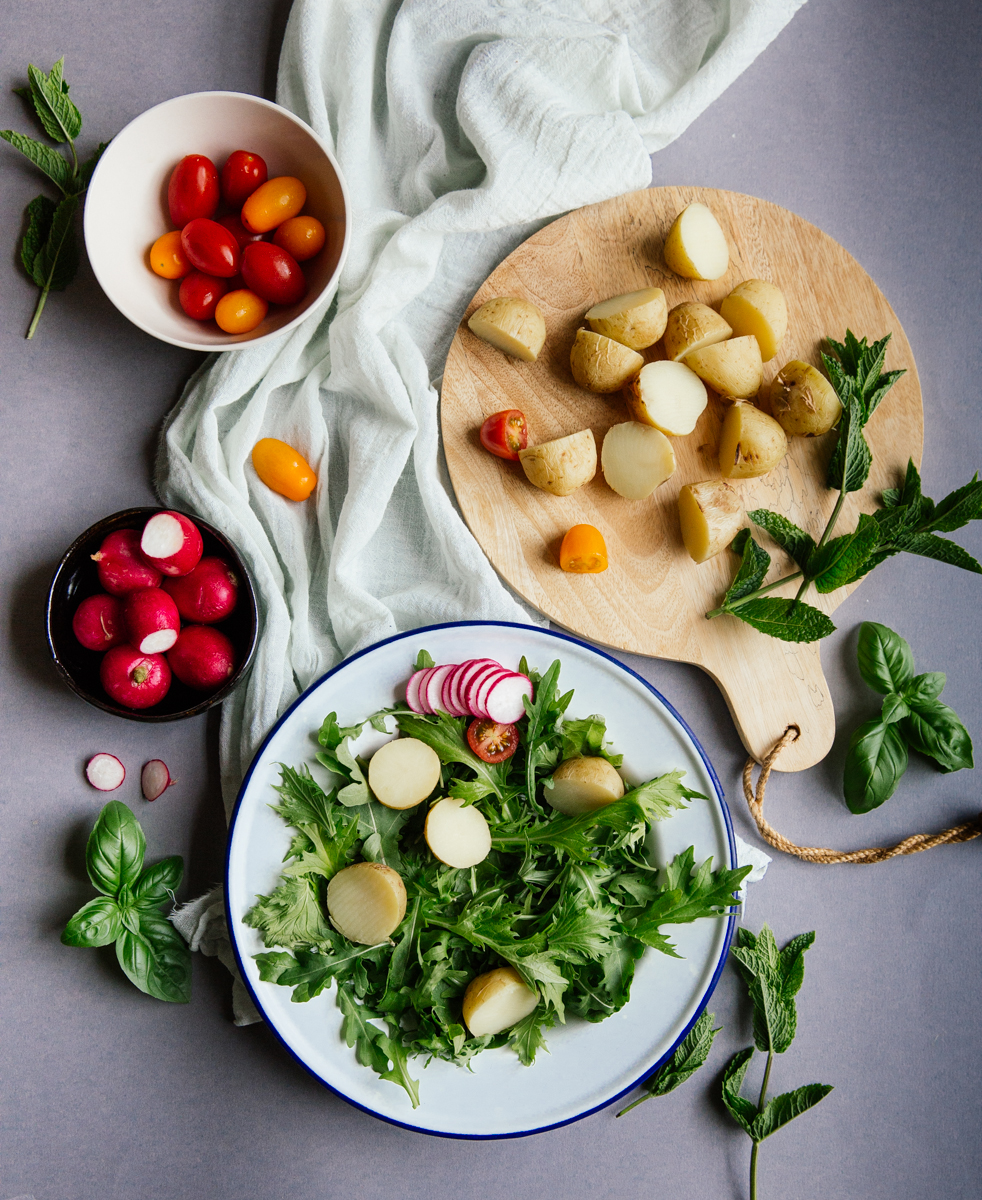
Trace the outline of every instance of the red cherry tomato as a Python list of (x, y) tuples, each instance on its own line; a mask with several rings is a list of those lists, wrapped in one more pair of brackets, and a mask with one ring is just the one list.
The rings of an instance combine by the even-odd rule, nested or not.
[(489, 719), (479, 718), (471, 723), (467, 730), (467, 741), (472, 751), (482, 760), (489, 763), (496, 763), (504, 761), (514, 755), (518, 747), (519, 739), (517, 727), (513, 724), (499, 724)]
[(187, 315), (196, 320), (203, 321), (212, 319), (219, 301), (227, 292), (227, 282), (223, 279), (217, 278), (198, 272), (193, 272), (182, 280), (179, 291), (180, 304)]
[(202, 155), (191, 154), (182, 159), (172, 173), (168, 187), (168, 205), (171, 221), (180, 230), (194, 218), (210, 218), (216, 211), (220, 198), (218, 172), (211, 160)]
[(221, 170), (221, 192), (223, 200), (231, 207), (239, 208), (252, 193), (267, 180), (268, 174), (266, 163), (258, 154), (237, 149), (229, 157)]
[(198, 218), (188, 223), (182, 230), (181, 241), (185, 255), (195, 269), (209, 275), (225, 278), (230, 278), (238, 273), (240, 253), (238, 242), (227, 228), (215, 221), (204, 218)]
[(526, 448), (528, 441), (528, 429), (525, 416), (521, 411), (512, 409), (498, 412), (487, 418), (481, 427), (480, 438), (482, 445), (495, 456), (510, 460), (519, 460), (519, 450)]
[(268, 242), (258, 242), (248, 245), (242, 252), (241, 267), (242, 275), (247, 287), (263, 299), (273, 303), (288, 305), (296, 303), (306, 294), (307, 283), (299, 265), (288, 252)]
[(241, 251), (247, 244), (263, 240), (264, 235), (260, 233), (254, 233), (246, 229), (236, 213), (218, 218), (218, 223), (228, 230), (236, 240)]

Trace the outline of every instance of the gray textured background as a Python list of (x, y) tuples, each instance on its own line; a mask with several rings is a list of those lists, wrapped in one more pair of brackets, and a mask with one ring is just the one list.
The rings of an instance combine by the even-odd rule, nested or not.
[[(730, 1053), (750, 1042), (747, 1008), (729, 968), (710, 1006), (724, 1026), (707, 1069), (682, 1090), (615, 1122), (612, 1111), (533, 1139), (468, 1145), (390, 1128), (335, 1099), (286, 1057), (267, 1030), (230, 1025), (227, 977), (214, 960), (197, 960), (192, 1004), (168, 1006), (139, 995), (119, 974), (112, 953), (61, 947), (58, 930), (90, 892), (81, 860), (85, 837), (102, 803), (80, 774), (90, 753), (108, 748), (131, 768), (120, 795), (139, 812), (153, 856), (185, 854), (188, 897), (220, 877), (224, 853), (214, 716), (155, 729), (117, 720), (81, 703), (58, 681), (42, 640), (42, 606), (51, 569), (74, 535), (108, 512), (152, 500), (149, 478), (157, 428), (200, 358), (149, 339), (115, 312), (84, 266), (74, 287), (50, 301), (36, 339), (23, 341), (35, 294), (14, 263), (23, 205), (39, 190), (36, 172), (0, 145), (0, 492), (3, 616), (0, 934), (0, 1200), (194, 1200), (239, 1197), (477, 1198), (483, 1196), (701, 1199), (745, 1196), (749, 1145), (717, 1101), (720, 1072)], [(767, 51), (654, 165), (655, 182), (717, 186), (758, 195), (794, 210), (840, 241), (876, 279), (900, 317), (918, 360), (926, 413), (925, 490), (938, 497), (982, 466), (978, 411), (980, 279), (979, 6), (960, 0), (917, 6), (867, 0), (811, 0)], [(761, 1198), (964, 1198), (980, 1196), (979, 841), (875, 867), (814, 867), (781, 857), (750, 897), (749, 924), (769, 920), (781, 940), (813, 927), (797, 1040), (771, 1077), (776, 1090), (815, 1080), (836, 1084), (830, 1099), (761, 1147)], [(2, 2), (0, 127), (29, 128), (20, 101), (10, 93), (31, 60), (46, 69), (61, 53), (85, 120), (84, 150), (156, 102), (194, 90), (226, 88), (272, 95), (273, 68), (288, 7), (284, 0)], [(911, 640), (920, 669), (948, 670), (946, 698), (981, 739), (977, 578), (922, 560), (893, 559), (837, 611), (838, 630), (822, 651), (841, 730), (829, 759), (804, 775), (776, 777), (769, 801), (773, 821), (798, 842), (854, 847), (943, 826), (980, 808), (974, 774), (946, 776), (914, 763), (897, 796), (876, 814), (852, 818), (836, 792), (849, 728), (876, 710), (854, 667), (855, 629), (867, 617), (889, 624)], [(679, 665), (627, 658), (678, 707), (707, 749), (728, 792), (738, 833), (753, 838), (738, 786), (743, 754), (722, 700), (706, 675)], [(139, 799), (138, 765), (162, 756), (180, 783), (153, 807)], [(956, 536), (978, 556), (982, 540), (976, 528)]]

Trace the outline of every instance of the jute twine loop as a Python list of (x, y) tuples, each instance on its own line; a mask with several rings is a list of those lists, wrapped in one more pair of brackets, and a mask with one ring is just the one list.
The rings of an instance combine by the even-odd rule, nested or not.
[(968, 841), (982, 835), (982, 814), (970, 821), (935, 834), (916, 834), (891, 847), (874, 847), (848, 852), (841, 852), (826, 848), (798, 846), (776, 831), (763, 816), (763, 806), (766, 786), (773, 766), (784, 748), (800, 736), (800, 728), (790, 724), (762, 762), (755, 795), (752, 772), (757, 763), (753, 757), (749, 757), (743, 771), (744, 793), (751, 813), (761, 835), (772, 847), (810, 862), (826, 864), (883, 862), (895, 856), (912, 854), (941, 845)]

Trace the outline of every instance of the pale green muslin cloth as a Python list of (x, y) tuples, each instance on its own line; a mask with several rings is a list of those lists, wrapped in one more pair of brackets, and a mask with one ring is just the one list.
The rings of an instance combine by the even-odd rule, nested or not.
[[(262, 635), (249, 680), (224, 704), (221, 737), (222, 781), (227, 810), (255, 750), (276, 719), (304, 688), (343, 657), (394, 633), (425, 624), (464, 619), (534, 620), (498, 579), (455, 508), (440, 459), (435, 381), (468, 300), (499, 260), (544, 221), (568, 210), (649, 185), (652, 154), (672, 141), (738, 76), (784, 26), (804, 0), (296, 0), (287, 26), (276, 99), (309, 123), (334, 150), (351, 194), (352, 243), (333, 301), (279, 342), (212, 357), (193, 378), (165, 427), (156, 484), (164, 503), (197, 512), (232, 538), (247, 558), (258, 586)], [(250, 464), (251, 448), (263, 436), (275, 436), (299, 448), (319, 475), (317, 491), (304, 505), (283, 499), (259, 483)], [(211, 946), (220, 912), (212, 895), (185, 913), (182, 929)]]

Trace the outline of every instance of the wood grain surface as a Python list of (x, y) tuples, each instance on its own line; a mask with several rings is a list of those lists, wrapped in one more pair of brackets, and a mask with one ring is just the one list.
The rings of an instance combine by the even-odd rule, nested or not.
[[(898, 318), (873, 281), (844, 249), (820, 230), (779, 206), (742, 194), (690, 187), (663, 187), (632, 193), (568, 214), (525, 241), (490, 275), (470, 304), (466, 317), (493, 295), (525, 296), (542, 310), (548, 334), (537, 363), (518, 362), (476, 338), (462, 321), (451, 347), (443, 380), (441, 418), (446, 457), (461, 511), (494, 566), (511, 587), (557, 625), (607, 647), (699, 665), (717, 680), (745, 747), (760, 760), (790, 722), (799, 725), (802, 735), (782, 756), (779, 770), (800, 771), (825, 757), (834, 737), (834, 715), (817, 644), (797, 645), (771, 639), (729, 615), (706, 621), (704, 613), (718, 604), (735, 571), (736, 558), (726, 551), (701, 566), (690, 561), (681, 540), (676, 498), (682, 484), (719, 477), (717, 454), (723, 403), (714, 393), (693, 434), (674, 440), (676, 474), (644, 501), (626, 501), (605, 484), (602, 474), (568, 497), (554, 497), (528, 484), (520, 465), (497, 459), (481, 448), (477, 432), (486, 416), (512, 406), (527, 414), (533, 444), (591, 427), (599, 447), (608, 428), (629, 418), (621, 394), (600, 397), (579, 388), (570, 376), (569, 349), (587, 308), (608, 297), (647, 286), (663, 287), (669, 307), (689, 299), (715, 306), (743, 279), (772, 279), (788, 297), (789, 328), (777, 355), (764, 369), (765, 387), (785, 362), (798, 358), (818, 365), (822, 337), (841, 340), (847, 328), (872, 340), (892, 332), (886, 367), (907, 370), (866, 426), (874, 461), (866, 490), (847, 499), (836, 532), (851, 531), (860, 511), (873, 511), (881, 488), (897, 484), (910, 456), (919, 465), (923, 441), (921, 394), (912, 352)], [(764, 478), (733, 481), (747, 507), (775, 508), (818, 537), (838, 495), (823, 486), (835, 433), (815, 439), (792, 438), (785, 462)], [(711, 283), (680, 279), (664, 265), (662, 243), (677, 212), (696, 199), (713, 209), (730, 243), (730, 265), (725, 277)], [(566, 529), (581, 521), (596, 525), (606, 537), (610, 566), (603, 574), (573, 576), (559, 569), (557, 552)], [(796, 568), (759, 529), (754, 535), (774, 556), (768, 582)], [(811, 589), (807, 600), (831, 614), (851, 589), (819, 596)], [(649, 361), (663, 356), (660, 343), (645, 353)], [(773, 594), (793, 595), (794, 584)]]

